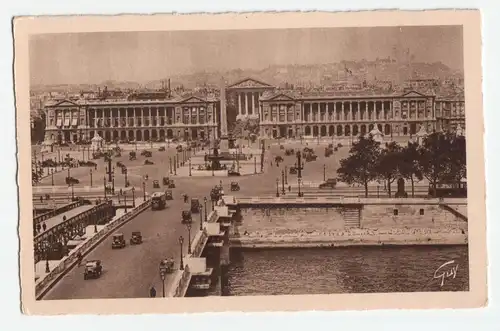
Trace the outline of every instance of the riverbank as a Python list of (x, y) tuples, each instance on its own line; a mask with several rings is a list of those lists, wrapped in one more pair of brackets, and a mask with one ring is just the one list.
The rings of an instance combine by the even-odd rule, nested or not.
[(250, 233), (248, 232), (238, 235), (231, 235), (230, 240), (231, 246), (252, 249), (293, 248), (334, 247), (363, 246), (372, 246), (395, 245), (401, 246), (418, 245), (466, 245), (468, 241), (467, 231), (460, 228), (444, 228), (409, 228), (387, 229), (346, 229), (335, 231), (320, 232), (318, 231), (295, 231), (284, 234), (278, 234), (271, 231), (258, 231)]

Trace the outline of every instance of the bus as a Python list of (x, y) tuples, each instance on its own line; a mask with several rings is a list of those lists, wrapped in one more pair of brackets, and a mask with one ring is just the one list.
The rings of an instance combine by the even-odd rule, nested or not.
[(467, 198), (467, 182), (461, 181), (463, 182), (457, 183), (442, 182), (437, 184), (435, 190), (432, 185), (429, 185), (429, 191), (428, 193), (430, 197), (434, 197), (439, 198)]
[(151, 198), (152, 202), (151, 207), (152, 205), (152, 210), (157, 210), (164, 209), (166, 206), (166, 196), (165, 192), (157, 192), (153, 193)]

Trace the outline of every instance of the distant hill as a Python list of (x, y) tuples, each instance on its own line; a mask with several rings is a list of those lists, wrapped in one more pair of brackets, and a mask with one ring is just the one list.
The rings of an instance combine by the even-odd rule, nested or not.
[(336, 63), (313, 65), (291, 65), (281, 66), (273, 65), (263, 69), (249, 70), (236, 69), (223, 72), (199, 72), (183, 75), (176, 75), (160, 80), (149, 81), (142, 84), (135, 82), (121, 82), (110, 80), (97, 84), (93, 84), (34, 86), (30, 87), (33, 92), (42, 91), (52, 91), (56, 92), (69, 91), (75, 93), (84, 90), (97, 90), (97, 88), (106, 86), (110, 89), (131, 90), (140, 88), (157, 89), (161, 88), (162, 82), (169, 78), (171, 79), (171, 88), (182, 86), (188, 90), (198, 86), (208, 86), (217, 87), (221, 76), (230, 84), (246, 77), (252, 77), (280, 87), (286, 83), (298, 86), (309, 86), (328, 85), (338, 80), (350, 79), (361, 82), (365, 80), (369, 81), (380, 80), (397, 82), (410, 78), (419, 78), (423, 79), (430, 78), (438, 79), (463, 78), (463, 73), (449, 68), (441, 62), (431, 63), (413, 63), (411, 69), (406, 65), (402, 65), (390, 60), (385, 59), (376, 61), (347, 61)]

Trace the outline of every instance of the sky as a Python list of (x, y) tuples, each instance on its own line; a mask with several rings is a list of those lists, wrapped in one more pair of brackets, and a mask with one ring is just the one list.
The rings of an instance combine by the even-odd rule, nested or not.
[(441, 62), (454, 69), (463, 70), (463, 39), (461, 26), (425, 26), (420, 27), (333, 28), (253, 30), (196, 31), (111, 32), (93, 33), (51, 34), (32, 35), (29, 44), (31, 84), (99, 84), (107, 80), (142, 82), (166, 78), (173, 75), (207, 71), (242, 69), (262, 69), (271, 65), (316, 64), (332, 63), (344, 60), (354, 60), (382, 58), (393, 55), (394, 46), (401, 51), (409, 48), (416, 62)]

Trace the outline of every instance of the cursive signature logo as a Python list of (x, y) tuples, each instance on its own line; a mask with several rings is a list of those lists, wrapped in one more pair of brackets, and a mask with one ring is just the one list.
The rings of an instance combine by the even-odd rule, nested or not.
[(443, 264), (439, 267), (438, 267), (434, 273), (434, 279), (440, 279), (440, 286), (442, 287), (444, 284), (445, 279), (448, 278), (452, 277), (454, 280), (456, 277), (458, 268), (458, 264), (456, 264), (454, 260), (452, 260)]

